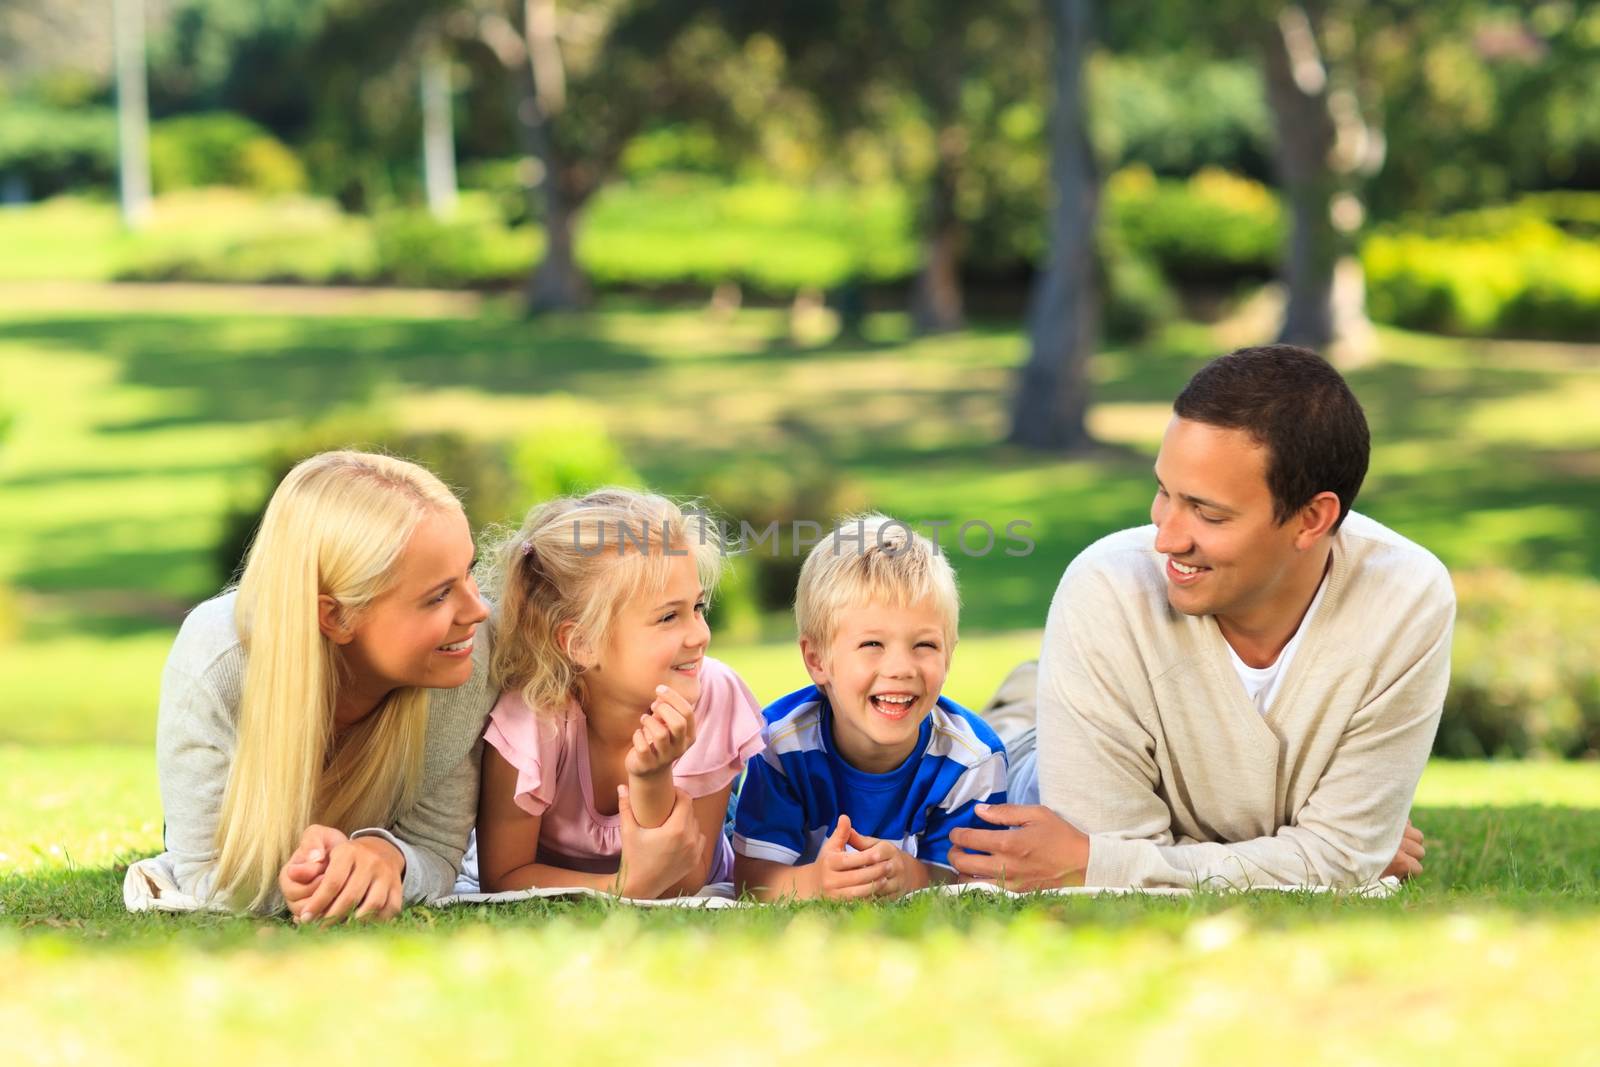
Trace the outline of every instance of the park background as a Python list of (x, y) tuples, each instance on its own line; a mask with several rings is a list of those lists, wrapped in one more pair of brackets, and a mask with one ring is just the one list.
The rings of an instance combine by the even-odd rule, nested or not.
[[(1600, 12), (1584, 2), (1188, 3), (628, 0), (7, 0), (0, 10), (0, 1040), (8, 1062), (279, 1062), (289, 1054), (431, 1059), (1030, 1061), (1312, 1061), (1595, 1062), (1600, 825)], [(328, 446), (377, 445), (425, 461), (461, 490), (479, 531), (552, 494), (617, 481), (699, 498), (759, 527), (874, 508), (914, 521), (1031, 522), (1032, 556), (957, 555), (965, 613), (948, 692), (974, 707), (1037, 645), (1045, 608), (1065, 563), (1103, 532), (1147, 521), (1153, 455), (1177, 389), (1211, 355), (1280, 337), (1315, 346), (1342, 368), (1369, 413), (1376, 447), (1359, 508), (1433, 550), (1451, 567), (1460, 603), (1451, 694), (1414, 818), (1429, 836), (1427, 872), (1392, 899), (945, 900), (697, 915), (561, 902), (473, 912), (414, 911), (390, 928), (310, 931), (272, 922), (122, 914), (121, 870), (161, 844), (152, 741), (161, 662), (184, 612), (228, 582), (266, 495), (294, 459)], [(760, 554), (737, 562), (713, 609), (713, 649), (769, 700), (803, 682), (786, 612), (797, 561)]]

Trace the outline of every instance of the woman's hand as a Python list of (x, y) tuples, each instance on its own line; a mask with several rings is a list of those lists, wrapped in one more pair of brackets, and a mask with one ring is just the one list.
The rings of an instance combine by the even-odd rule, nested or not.
[(675, 761), (686, 752), (695, 739), (695, 719), (693, 707), (683, 696), (666, 685), (656, 687), (656, 698), (633, 736), (633, 743), (624, 760), (624, 767), (629, 775), (643, 777), (669, 770)]
[[(399, 913), (403, 905), (404, 856), (397, 848), (381, 837), (369, 836), (341, 841), (328, 850), (324, 869), (312, 890), (297, 903), (289, 902), (290, 911), (296, 922), (320, 920), (327, 924), (354, 914), (357, 919), (375, 918), (388, 919)], [(292, 858), (280, 876), (280, 886), (287, 879), (294, 862)]]
[(318, 887), (327, 869), (328, 859), (336, 846), (348, 840), (345, 834), (334, 828), (314, 824), (307, 827), (291, 857), (281, 870), (278, 880), (279, 889), (292, 915), (298, 916), (302, 904)]
[(622, 835), (621, 858), (616, 886), (620, 896), (638, 898), (655, 898), (694, 873), (702, 861), (705, 837), (695, 817), (693, 800), (681, 789), (675, 788), (672, 810), (660, 827), (646, 829), (640, 826), (633, 813), (627, 787), (619, 786), (618, 793)]

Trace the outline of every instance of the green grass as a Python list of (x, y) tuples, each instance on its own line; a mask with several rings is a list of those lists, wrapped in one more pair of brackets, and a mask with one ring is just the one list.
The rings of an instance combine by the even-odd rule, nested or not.
[(1251, 1063), (1416, 1060), (1469, 1063), (1590, 1062), (1600, 1031), (1588, 1000), (1600, 972), (1589, 946), (1600, 933), (1600, 772), (1581, 764), (1431, 764), (1414, 814), (1430, 841), (1426, 873), (1392, 899), (1368, 901), (1294, 894), (1174, 899), (924, 899), (856, 907), (819, 904), (736, 912), (641, 912), (586, 900), (408, 912), (387, 928), (300, 929), (279, 921), (122, 913), (119, 862), (158, 848), (159, 827), (152, 760), (144, 747), (6, 747), (0, 758), (0, 1028), (12, 1062), (276, 1063), (314, 1048), (318, 1056), (367, 1055), (401, 1063), (526, 1061), (619, 1063), (699, 1061), (1032, 1062), (1229, 1061)]

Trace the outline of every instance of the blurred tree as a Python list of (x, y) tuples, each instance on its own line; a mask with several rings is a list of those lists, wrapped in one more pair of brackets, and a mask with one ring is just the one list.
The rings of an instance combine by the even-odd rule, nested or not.
[(1098, 336), (1094, 248), (1099, 199), (1099, 180), (1088, 130), (1084, 69), (1093, 44), (1092, 0), (1054, 0), (1051, 6), (1054, 53), (1054, 94), (1051, 128), (1051, 155), (1054, 192), (1048, 265), (1036, 280), (1029, 313), (1030, 353), (1019, 379), (1009, 440), (1033, 448), (1065, 451), (1080, 448), (1090, 442), (1085, 420), (1088, 404), (1087, 362)]
[[(909, 180), (921, 187), (920, 227), (924, 250), (912, 297), (913, 322), (920, 333), (959, 329), (964, 318), (960, 270), (971, 224), (990, 215), (1006, 192), (1018, 154), (1007, 142), (1019, 125), (1031, 136), (1040, 132), (1024, 113), (1041, 92), (1044, 79), (1043, 17), (1034, 3), (1018, 0), (976, 4), (955, 0), (787, 0), (756, 4), (725, 0), (720, 6), (725, 23), (738, 35), (765, 34), (778, 41), (788, 57), (790, 78), (818, 101), (839, 143), (860, 132), (900, 143)], [(922, 145), (913, 147), (901, 136), (909, 116), (925, 131)], [(1042, 144), (1031, 138), (1023, 152), (1042, 155)]]
[(670, 115), (717, 121), (729, 111), (717, 68), (736, 59), (725, 36), (699, 16), (701, 5), (684, 0), (332, 0), (331, 16), (323, 30), (319, 53), (333, 63), (344, 57), (348, 69), (339, 92), (357, 86), (378, 68), (415, 67), (436, 33), (451, 40), (467, 63), (488, 55), (501, 70), (513, 125), (532, 169), (528, 183), (531, 214), (544, 225), (546, 252), (527, 282), (525, 297), (530, 312), (574, 308), (587, 302), (587, 286), (575, 256), (578, 229), (587, 201), (616, 171), (624, 149), (638, 132)]

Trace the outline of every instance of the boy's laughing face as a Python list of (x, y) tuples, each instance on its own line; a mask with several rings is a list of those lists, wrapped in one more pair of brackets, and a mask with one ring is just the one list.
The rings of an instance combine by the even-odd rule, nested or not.
[(941, 693), (953, 652), (942, 613), (931, 600), (904, 607), (891, 607), (875, 602), (844, 610), (832, 641), (825, 648), (802, 636), (801, 647), (808, 671), (816, 685), (827, 695), (833, 710), (833, 743), (850, 766), (871, 773), (886, 773), (903, 763), (915, 747), (921, 723)]

